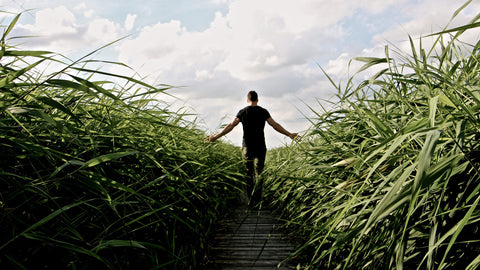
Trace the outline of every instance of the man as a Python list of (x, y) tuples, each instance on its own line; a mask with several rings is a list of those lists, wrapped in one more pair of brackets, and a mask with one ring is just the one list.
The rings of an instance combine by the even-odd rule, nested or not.
[(293, 139), (299, 138), (298, 133), (291, 133), (285, 129), (272, 118), (267, 110), (257, 105), (258, 103), (258, 94), (254, 91), (250, 91), (247, 98), (248, 106), (240, 110), (233, 121), (225, 126), (220, 132), (214, 135), (207, 137), (206, 141), (214, 142), (219, 138), (229, 133), (238, 123), (242, 122), (243, 130), (242, 155), (245, 167), (246, 173), (247, 195), (250, 200), (250, 205), (254, 206), (259, 203), (262, 195), (263, 180), (256, 181), (259, 176), (263, 171), (266, 153), (266, 147), (264, 135), (265, 121), (277, 131)]

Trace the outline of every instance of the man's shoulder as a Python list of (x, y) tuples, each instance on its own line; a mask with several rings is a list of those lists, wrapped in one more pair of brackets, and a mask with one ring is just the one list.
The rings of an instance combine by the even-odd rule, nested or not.
[(245, 107), (239, 110), (236, 116), (237, 118), (241, 118), (244, 113), (245, 113), (248, 108), (248, 107), (249, 106)]
[(268, 110), (262, 107), (257, 105), (258, 106), (247, 106), (239, 110), (239, 113), (238, 111), (237, 116), (242, 114), (248, 111), (249, 113), (251, 112), (255, 114), (258, 114), (260, 112), (264, 114), (270, 115), (269, 114)]
[(263, 108), (264, 107), (259, 107), (263, 114), (268, 118), (270, 115), (270, 114), (267, 109)]
[(266, 108), (259, 106), (260, 109), (266, 112), (268, 112), (268, 110)]
[(237, 115), (244, 112), (248, 109), (248, 105), (247, 107), (245, 107), (239, 110), (237, 114)]

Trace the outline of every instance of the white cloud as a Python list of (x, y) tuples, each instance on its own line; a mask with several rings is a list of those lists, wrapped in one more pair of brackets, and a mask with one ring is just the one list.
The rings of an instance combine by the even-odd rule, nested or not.
[[(303, 1), (292, 3), (288, 1), (256, 1), (248, 0), (232, 2), (228, 14), (224, 15), (217, 13), (209, 29), (202, 32), (187, 32), (177, 20), (166, 23), (159, 23), (153, 26), (144, 27), (138, 37), (127, 41), (119, 47), (120, 59), (133, 64), (135, 68), (156, 73), (169, 79), (178, 75), (193, 78), (200, 71), (207, 71), (211, 74), (227, 71), (233, 78), (243, 81), (255, 81), (270, 78), (279, 72), (283, 73), (285, 69), (290, 69), (296, 65), (303, 65), (311, 60), (322, 50), (326, 50), (318, 45), (322, 39), (330, 38), (333, 40), (342, 34), (335, 23), (342, 18), (341, 13), (337, 13), (336, 17), (326, 18), (318, 14), (324, 14), (322, 5), (316, 5), (314, 1)], [(343, 4), (344, 9), (349, 9), (347, 4)], [(319, 23), (318, 18), (322, 18), (323, 23)]]
[(105, 45), (119, 38), (126, 30), (119, 25), (108, 19), (104, 18), (89, 19), (83, 24), (77, 23), (78, 18), (82, 16), (82, 12), (87, 9), (86, 4), (82, 3), (71, 9), (79, 13), (73, 12), (65, 6), (60, 6), (53, 8), (40, 9), (34, 13), (35, 18), (34, 23), (28, 24), (18, 24), (14, 31), (20, 36), (34, 36), (34, 38), (28, 39), (24, 46), (36, 49), (49, 50), (59, 53), (66, 54), (74, 52), (78, 50), (91, 51), (100, 46)]
[(133, 14), (128, 14), (124, 23), (124, 28), (125, 26), (126, 31), (128, 31), (132, 30), (135, 22), (135, 20), (137, 16), (136, 14), (132, 15)]
[[(477, 15), (480, 10), (480, 3), (472, 3), (452, 20), (453, 12), (463, 4), (458, 2), (454, 6), (450, 0), (425, 0), (419, 3), (410, 3), (402, 7), (402, 12), (409, 15), (405, 21), (391, 27), (385, 31), (372, 37), (374, 43), (379, 44), (388, 42), (392, 43), (391, 49), (399, 52), (403, 54), (411, 54), (411, 46), (409, 36), (411, 36), (417, 50), (421, 47), (428, 50), (431, 49), (437, 37), (426, 37), (427, 35), (441, 31), (445, 28), (449, 29), (466, 24)], [(475, 44), (478, 40), (480, 36), (480, 30), (478, 28), (466, 31), (459, 39), (465, 42)]]
[(87, 30), (85, 34), (85, 39), (88, 43), (92, 44), (100, 44), (104, 43), (105, 44), (111, 42), (115, 40), (119, 37), (119, 27), (113, 22), (107, 19), (95, 19), (88, 24)]
[(352, 56), (345, 52), (346, 53), (343, 53), (335, 59), (333, 59), (329, 60), (327, 65), (325, 68), (326, 73), (330, 76), (334, 77), (335, 78), (343, 78), (349, 75), (352, 75), (352, 71), (354, 73), (357, 69), (351, 65), (354, 63), (350, 60), (352, 60)]
[(408, 0), (360, 0), (359, 2), (358, 0), (359, 6), (373, 14), (377, 14), (386, 10), (387, 9), (392, 7), (393, 6), (397, 6), (395, 7), (401, 6), (408, 2)]
[(464, 10), (452, 21), (450, 22), (455, 9), (460, 7), (461, 2), (456, 5), (452, 5), (451, 1), (447, 0), (425, 0), (415, 5), (411, 4), (403, 7), (401, 12), (408, 12), (409, 16), (408, 20), (400, 23), (400, 24), (393, 26), (386, 31), (373, 37), (373, 41), (380, 42), (383, 40), (388, 40), (394, 42), (407, 39), (409, 35), (413, 37), (423, 36), (440, 31), (450, 23), (450, 27), (455, 27), (465, 24), (476, 15), (471, 13), (472, 9), (478, 11), (480, 8), (480, 4), (472, 4), (470, 9)]
[(78, 4), (74, 7), (74, 10), (81, 12), (83, 12), (83, 15), (87, 18), (92, 18), (95, 13), (95, 10), (87, 8), (87, 4), (84, 2), (82, 2)]
[(96, 12), (92, 9), (84, 11), (83, 15), (87, 18), (92, 18), (95, 13)]
[(205, 70), (198, 70), (196, 71), (195, 72), (195, 79), (199, 81), (200, 81), (208, 79), (212, 79), (214, 76), (214, 75), (211, 71)]
[(83, 10), (87, 9), (87, 6), (85, 2), (80, 2), (82, 3), (78, 3), (74, 8), (76, 10)]
[(216, 4), (225, 4), (229, 2), (230, 1), (232, 0), (210, 0), (211, 3)]
[(60, 6), (52, 9), (50, 8), (38, 11), (36, 14), (35, 23), (34, 25), (25, 25), (24, 27), (29, 30), (30, 30), (38, 35), (46, 35), (69, 34), (74, 34), (78, 33), (75, 23), (75, 17), (73, 13), (68, 10), (65, 6)]
[(168, 23), (158, 23), (152, 26), (148, 26), (144, 27), (136, 38), (124, 41), (118, 48), (120, 61), (125, 62), (132, 66), (142, 74), (151, 74), (160, 76), (167, 72), (173, 72), (185, 64), (180, 57), (186, 53), (180, 48), (185, 45), (178, 40), (184, 39), (184, 35), (186, 31), (181, 25), (179, 21), (172, 21)]

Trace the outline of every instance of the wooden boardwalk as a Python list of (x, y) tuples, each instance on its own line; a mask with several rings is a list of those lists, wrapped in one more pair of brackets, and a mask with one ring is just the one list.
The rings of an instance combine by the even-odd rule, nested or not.
[(215, 270), (233, 270), (256, 269), (262, 270), (273, 269), (279, 269), (283, 270), (295, 268), (289, 260), (295, 247), (275, 228), (278, 227), (278, 220), (273, 217), (271, 211), (267, 210), (249, 210), (245, 207), (241, 207), (222, 221), (216, 233), (208, 267), (208, 269)]

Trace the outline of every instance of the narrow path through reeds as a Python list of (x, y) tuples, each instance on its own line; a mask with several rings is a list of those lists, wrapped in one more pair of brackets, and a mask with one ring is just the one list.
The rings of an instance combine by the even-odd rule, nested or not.
[(234, 270), (247, 269), (296, 269), (289, 263), (289, 259), (294, 251), (294, 247), (278, 229), (280, 222), (274, 217), (269, 209), (254, 210), (250, 209), (244, 205), (240, 205), (222, 220), (217, 230), (214, 240), (214, 245), (211, 250), (210, 261), (208, 265), (208, 269), (230, 269)]

